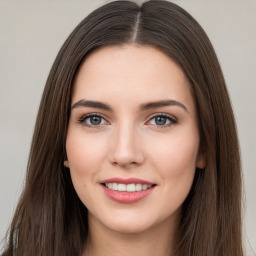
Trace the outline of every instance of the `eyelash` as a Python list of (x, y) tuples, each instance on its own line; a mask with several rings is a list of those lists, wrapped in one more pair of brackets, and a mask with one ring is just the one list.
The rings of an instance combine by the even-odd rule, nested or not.
[(174, 116), (164, 113), (157, 113), (159, 114), (154, 114), (154, 115), (150, 117), (149, 121), (146, 122), (148, 123), (152, 120), (153, 120), (158, 117), (164, 118), (168, 119), (166, 120), (169, 121), (169, 124), (160, 125), (154, 124), (156, 127), (162, 129), (160, 128), (164, 128), (177, 124), (178, 122), (177, 118), (174, 117)]
[(97, 113), (92, 113), (84, 115), (78, 120), (80, 124), (81, 123), (85, 126), (91, 128), (99, 128), (100, 126), (101, 125), (96, 125), (88, 124), (86, 123), (86, 119), (94, 117), (98, 117), (105, 120), (106, 123), (108, 123), (102, 115)]
[[(146, 122), (146, 125), (150, 125), (148, 123), (158, 117), (166, 118), (168, 122), (170, 123), (161, 125), (153, 124), (154, 125), (158, 128), (165, 128), (178, 123), (178, 121), (174, 116), (164, 113), (157, 113), (159, 114), (155, 114), (148, 119), (150, 120)], [(86, 123), (86, 120), (93, 117), (100, 117), (102, 122), (102, 118), (107, 124), (109, 124), (108, 120), (107, 122), (105, 117), (98, 113), (91, 113), (89, 114), (84, 115), (78, 119), (79, 123), (81, 123), (85, 126), (91, 128), (101, 128), (99, 127), (106, 124), (102, 124), (96, 125)]]

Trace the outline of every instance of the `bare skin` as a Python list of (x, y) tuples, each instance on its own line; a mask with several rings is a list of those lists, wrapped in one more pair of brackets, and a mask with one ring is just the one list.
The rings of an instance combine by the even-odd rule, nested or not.
[(138, 256), (142, 256), (146, 255), (151, 256), (159, 255), (164, 256), (168, 256), (173, 255), (172, 253), (173, 243), (175, 238), (175, 234), (178, 228), (178, 221), (176, 227), (173, 227), (167, 220), (159, 226), (154, 227), (146, 232), (138, 233), (133, 233), (131, 234), (114, 232), (106, 228), (103, 230), (99, 227), (97, 223), (90, 222), (90, 236), (88, 242), (88, 248), (87, 246), (82, 256), (98, 256), (102, 255), (107, 256), (118, 255), (127, 256), (134, 255)]
[[(69, 164), (72, 181), (77, 194), (88, 210), (89, 216), (89, 238), (85, 246), (84, 256), (124, 256), (128, 255), (145, 256), (171, 256), (180, 220), (182, 205), (188, 194), (192, 185), (196, 168), (205, 168), (205, 155), (199, 150), (200, 139), (197, 121), (197, 114), (189, 83), (182, 71), (169, 57), (155, 48), (143, 46), (125, 45), (127, 46), (105, 47), (90, 54), (81, 67), (76, 78), (72, 98), (71, 113), (66, 143), (67, 156)], [(109, 196), (105, 191), (113, 191), (112, 187), (108, 188), (104, 180), (117, 178), (124, 179), (139, 179), (153, 184), (149, 194), (136, 202), (117, 201)]]

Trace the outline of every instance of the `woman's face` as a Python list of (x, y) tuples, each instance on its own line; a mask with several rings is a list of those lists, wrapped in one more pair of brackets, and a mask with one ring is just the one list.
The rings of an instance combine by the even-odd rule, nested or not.
[(152, 47), (128, 46), (113, 46), (101, 48), (89, 55), (81, 67), (75, 80), (72, 98), (72, 107), (66, 143), (66, 147), (72, 181), (79, 197), (88, 210), (90, 223), (119, 232), (140, 232), (159, 226), (164, 223), (174, 225), (178, 222), (181, 207), (190, 190), (193, 180), (196, 167), (203, 168), (205, 164), (205, 156), (199, 153), (199, 135), (196, 110), (189, 84), (181, 69), (166, 55)]

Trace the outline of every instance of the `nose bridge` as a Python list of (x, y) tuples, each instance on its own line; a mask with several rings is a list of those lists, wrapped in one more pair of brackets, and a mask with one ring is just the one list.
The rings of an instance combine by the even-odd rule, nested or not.
[(114, 129), (111, 143), (112, 146), (110, 152), (110, 158), (111, 162), (117, 164), (122, 165), (137, 164), (141, 164), (143, 160), (143, 154), (142, 149), (140, 145), (140, 140), (138, 130), (136, 129), (136, 125), (131, 122), (127, 121), (129, 120), (123, 120), (125, 121), (118, 123)]

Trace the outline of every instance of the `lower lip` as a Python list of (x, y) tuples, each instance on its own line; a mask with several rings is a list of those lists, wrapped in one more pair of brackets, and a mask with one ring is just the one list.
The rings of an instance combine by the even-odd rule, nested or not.
[(122, 203), (133, 203), (138, 201), (141, 200), (146, 197), (154, 190), (155, 186), (145, 190), (133, 192), (123, 192), (109, 189), (103, 185), (102, 186), (106, 195), (111, 199), (117, 202)]

